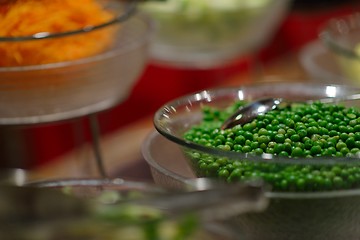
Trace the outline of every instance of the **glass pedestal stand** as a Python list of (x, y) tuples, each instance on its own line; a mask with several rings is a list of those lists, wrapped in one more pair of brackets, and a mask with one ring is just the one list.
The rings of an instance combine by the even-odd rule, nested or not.
[[(75, 176), (84, 177), (99, 177), (104, 178), (108, 177), (104, 163), (100, 145), (101, 132), (97, 113), (92, 113), (84, 116), (58, 121), (52, 121), (33, 123), (0, 124), (0, 169), (31, 169), (37, 169), (45, 164), (50, 163), (49, 165), (57, 164), (57, 161), (63, 161), (69, 169), (65, 175), (63, 170), (58, 170), (59, 172), (57, 176), (62, 177)], [(66, 159), (68, 152), (72, 154), (73, 152), (77, 153), (76, 159), (71, 159), (73, 162), (67, 166)]]
[(88, 117), (90, 125), (90, 130), (92, 139), (92, 143), (93, 151), (97, 168), (99, 173), (101, 177), (106, 178), (107, 176), (101, 152), (100, 145), (100, 135), (101, 137), (100, 130), (98, 120), (96, 114), (90, 114)]

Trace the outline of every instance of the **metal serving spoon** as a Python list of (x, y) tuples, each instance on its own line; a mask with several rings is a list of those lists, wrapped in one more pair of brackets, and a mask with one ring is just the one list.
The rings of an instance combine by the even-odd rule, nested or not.
[[(221, 129), (226, 129), (231, 128), (237, 125), (242, 125), (252, 121), (258, 116), (266, 113), (277, 108), (280, 105), (284, 105), (286, 106), (296, 102), (301, 103), (298, 101), (292, 101), (286, 100), (282, 98), (265, 98), (267, 99), (262, 99), (254, 101), (242, 107), (241, 107), (222, 124)], [(356, 94), (343, 97), (326, 98), (320, 99), (303, 101), (302, 103), (308, 103), (310, 104), (314, 102), (331, 103), (360, 99), (360, 94)]]

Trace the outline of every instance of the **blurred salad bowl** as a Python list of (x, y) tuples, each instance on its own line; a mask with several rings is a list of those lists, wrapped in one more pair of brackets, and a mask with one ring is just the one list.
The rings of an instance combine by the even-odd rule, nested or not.
[[(127, 97), (146, 64), (147, 60), (147, 48), (152, 30), (152, 26), (148, 18), (140, 15), (126, 15), (127, 7), (118, 1), (88, 0), (85, 4), (68, 1), (51, 1), (51, 5), (46, 5), (40, 0), (37, 5), (32, 5), (34, 1), (7, 1), (3, 3), (8, 10), (1, 23), (11, 30), (10, 35), (0, 35), (0, 50), (3, 56), (0, 62), (0, 124), (27, 124), (48, 122), (72, 118), (102, 111), (116, 105)], [(49, 15), (47, 7), (55, 10), (50, 14), (54, 16), (42, 24), (32, 24), (31, 20), (37, 20), (31, 18), (33, 12), (47, 16)], [(17, 32), (23, 29), (36, 32), (31, 34), (27, 32), (21, 34)], [(85, 22), (85, 26), (74, 29), (78, 22)], [(19, 8), (23, 10), (26, 21), (22, 18)]]
[[(212, 239), (220, 233), (210, 233), (206, 229), (206, 224), (223, 216), (228, 216), (234, 213), (239, 214), (250, 211), (261, 211), (267, 206), (267, 202), (263, 195), (262, 184), (237, 185), (232, 188), (223, 188), (206, 180), (202, 181), (188, 182), (188, 191), (171, 191), (145, 182), (131, 181), (120, 179), (66, 179), (30, 183), (23, 187), (5, 186), (0, 186), (0, 209), (2, 213), (0, 217), (0, 239), (9, 240), (15, 239), (28, 240), (76, 239), (100, 239), (145, 240), (162, 239), (166, 240), (187, 239)], [(227, 230), (226, 224), (223, 228), (215, 222), (210, 226)], [(226, 205), (223, 201), (223, 196), (229, 197)]]
[(154, 19), (156, 25), (155, 36), (150, 47), (151, 56), (155, 62), (168, 65), (187, 68), (206, 68), (221, 65), (239, 56), (252, 53), (258, 49), (269, 41), (286, 14), (290, 0), (214, 0), (210, 1), (206, 0), (168, 0), (163, 2), (146, 2), (140, 5), (140, 9)]

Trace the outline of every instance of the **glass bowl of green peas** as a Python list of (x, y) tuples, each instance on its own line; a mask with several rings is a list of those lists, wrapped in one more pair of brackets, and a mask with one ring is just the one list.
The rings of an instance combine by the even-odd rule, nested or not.
[[(208, 89), (172, 100), (160, 108), (154, 115), (154, 126), (159, 133), (179, 146), (196, 176), (212, 178), (229, 183), (260, 178), (272, 187), (266, 194), (271, 201), (267, 211), (260, 213), (249, 213), (233, 219), (233, 223), (243, 229), (249, 239), (360, 239), (360, 196), (360, 100), (340, 101), (335, 100), (360, 93), (360, 89), (351, 86), (327, 84), (311, 84), (304, 82), (285, 82), (277, 81), (246, 84), (237, 87)], [(250, 122), (224, 130), (220, 128), (222, 124), (236, 109), (256, 100), (269, 97), (281, 98), (291, 103), (283, 107), (279, 107), (259, 116)], [(319, 99), (331, 99), (335, 102), (323, 103)], [(307, 100), (314, 100), (310, 104)]]

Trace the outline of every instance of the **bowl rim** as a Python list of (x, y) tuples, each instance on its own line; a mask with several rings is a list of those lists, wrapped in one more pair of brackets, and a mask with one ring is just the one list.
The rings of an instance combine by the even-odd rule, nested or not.
[(335, 40), (335, 35), (347, 34), (347, 32), (341, 28), (347, 27), (347, 31), (350, 29), (360, 29), (360, 11), (354, 13), (345, 15), (340, 17), (335, 17), (330, 19), (326, 22), (323, 25), (320, 29), (318, 36), (321, 41), (332, 51), (337, 54), (344, 55), (344, 56), (358, 60), (360, 60), (360, 53), (358, 53), (353, 49), (344, 47), (337, 43), (336, 38)]
[[(270, 7), (275, 9), (280, 8), (284, 8), (288, 7), (288, 5), (293, 0), (279, 0), (275, 2), (267, 0), (262, 0), (264, 1), (259, 4), (257, 1), (256, 4), (247, 4), (241, 5), (240, 3), (234, 8), (230, 8), (226, 7), (222, 8), (218, 7), (217, 5), (210, 2), (206, 3), (207, 9), (212, 12), (217, 12), (218, 14), (227, 13), (237, 13), (244, 10), (266, 10)], [(184, 8), (181, 4), (177, 5), (170, 10), (166, 8), (158, 8), (157, 6), (153, 7), (153, 4), (159, 4), (155, 2), (151, 2), (145, 3), (140, 5), (140, 9), (150, 14), (159, 13), (163, 14), (164, 16), (171, 15), (176, 17), (180, 16), (189, 17), (193, 17), (194, 13), (191, 11), (174, 11), (174, 10), (179, 10)], [(192, 21), (199, 21), (199, 18), (193, 18)], [(159, 2), (163, 5), (165, 4)], [(189, 6), (185, 6), (185, 9), (187, 7)], [(191, 4), (190, 7), (191, 10)]]
[[(155, 112), (153, 119), (153, 125), (158, 132), (169, 140), (178, 144), (182, 147), (193, 150), (200, 151), (207, 154), (212, 154), (221, 157), (226, 157), (232, 159), (249, 160), (261, 163), (294, 164), (294, 158), (283, 157), (266, 153), (259, 155), (248, 153), (240, 153), (232, 151), (228, 151), (202, 145), (186, 140), (179, 136), (172, 134), (161, 119), (169, 119), (168, 113), (176, 110), (177, 106), (193, 106), (193, 103), (210, 102), (214, 99), (210, 96), (221, 96), (230, 95), (231, 92), (238, 92), (248, 87), (253, 88), (260, 85), (264, 86), (267, 85), (274, 87), (274, 84), (292, 86), (292, 87), (297, 84), (313, 88), (318, 87), (327, 86), (344, 89), (351, 91), (356, 91), (360, 92), (360, 88), (337, 84), (318, 84), (302, 82), (301, 81), (297, 82), (281, 82), (263, 82), (244, 84), (239, 86), (225, 87), (216, 87), (185, 95), (177, 98), (166, 103)], [(324, 162), (324, 157), (316, 157), (312, 158), (298, 157), (295, 161), (300, 164), (313, 165), (318, 165), (349, 164), (360, 163), (360, 154), (352, 157), (331, 157)], [(188, 108), (187, 111), (191, 111)]]
[(30, 35), (20, 36), (13, 36), (9, 37), (5, 36), (0, 36), (0, 42), (16, 42), (38, 40), (48, 39), (55, 38), (64, 37), (84, 33), (90, 32), (110, 26), (127, 20), (136, 12), (137, 2), (136, 0), (127, 1), (127, 4), (123, 4), (125, 7), (124, 13), (116, 16), (110, 20), (106, 22), (96, 25), (87, 26), (80, 29), (73, 30), (64, 32), (53, 33), (45, 32), (41, 32)]
[(138, 34), (142, 36), (135, 41), (130, 41), (123, 47), (119, 47), (112, 49), (108, 49), (95, 55), (67, 61), (49, 63), (32, 65), (2, 67), (0, 67), (0, 73), (11, 72), (20, 72), (42, 70), (60, 68), (64, 68), (72, 66), (94, 62), (109, 58), (128, 52), (141, 46), (145, 44), (152, 38), (152, 34), (154, 30), (154, 22), (146, 15), (140, 13), (134, 15), (123, 23), (125, 28), (129, 25), (134, 21), (137, 21), (143, 24), (145, 31)]
[(99, 188), (100, 190), (104, 187), (117, 187), (120, 189), (132, 189), (142, 191), (157, 193), (166, 193), (167, 189), (149, 182), (134, 180), (119, 178), (120, 177), (112, 178), (98, 178), (91, 177), (87, 178), (67, 178), (53, 179), (41, 180), (29, 181), (22, 186), (28, 187), (47, 188), (59, 188), (71, 186), (74, 187), (90, 187)]

